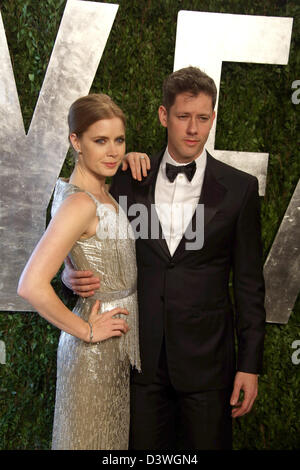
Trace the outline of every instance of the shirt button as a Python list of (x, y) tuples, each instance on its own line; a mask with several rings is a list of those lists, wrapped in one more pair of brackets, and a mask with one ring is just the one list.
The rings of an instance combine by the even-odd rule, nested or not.
[(175, 263), (170, 262), (167, 266), (168, 269), (173, 269), (175, 267)]

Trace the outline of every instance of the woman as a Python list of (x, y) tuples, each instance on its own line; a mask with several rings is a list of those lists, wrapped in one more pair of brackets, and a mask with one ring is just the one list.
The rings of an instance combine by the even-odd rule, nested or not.
[[(45, 233), (32, 254), (20, 278), (18, 294), (27, 299), (44, 318), (62, 330), (58, 347), (57, 364), (57, 387), (53, 430), (52, 449), (127, 449), (129, 428), (129, 380), (130, 364), (140, 370), (138, 335), (135, 250), (134, 237), (125, 214), (108, 192), (104, 179), (115, 174), (125, 154), (125, 120), (123, 112), (106, 94), (92, 94), (75, 101), (71, 106), (68, 117), (69, 129), (69, 139), (77, 155), (75, 167), (69, 181), (59, 179), (56, 185), (52, 210), (52, 219)], [(62, 303), (51, 286), (51, 282), (68, 254), (74, 266), (81, 270), (90, 270), (101, 278), (101, 286), (91, 298), (79, 298), (73, 313)]]

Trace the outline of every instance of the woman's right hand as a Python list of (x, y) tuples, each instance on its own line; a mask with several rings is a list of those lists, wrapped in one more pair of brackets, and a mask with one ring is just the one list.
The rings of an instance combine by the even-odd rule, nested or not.
[(134, 152), (130, 152), (125, 155), (122, 162), (122, 170), (125, 171), (130, 167), (131, 173), (133, 178), (139, 180), (137, 181), (142, 181), (142, 176), (146, 177), (151, 167), (151, 163), (150, 159), (148, 155), (144, 153)]
[[(92, 308), (89, 318), (89, 323), (91, 323), (93, 332), (93, 337), (91, 342), (94, 343), (116, 336), (121, 336), (127, 333), (129, 329), (127, 322), (121, 318), (113, 318), (113, 316), (117, 314), (121, 314), (128, 315), (129, 313), (127, 309), (117, 307), (109, 311), (104, 312), (100, 316), (98, 313), (100, 306), (100, 301), (97, 299)], [(88, 342), (90, 342), (90, 328), (88, 325)]]

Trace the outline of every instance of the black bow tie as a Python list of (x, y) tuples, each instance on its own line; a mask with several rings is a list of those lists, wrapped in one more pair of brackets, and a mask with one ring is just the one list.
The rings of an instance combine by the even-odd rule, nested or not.
[(195, 161), (193, 161), (187, 165), (183, 165), (177, 166), (167, 163), (166, 164), (166, 175), (170, 182), (173, 183), (178, 173), (185, 173), (189, 181), (191, 181), (195, 173), (196, 169), (196, 165)]

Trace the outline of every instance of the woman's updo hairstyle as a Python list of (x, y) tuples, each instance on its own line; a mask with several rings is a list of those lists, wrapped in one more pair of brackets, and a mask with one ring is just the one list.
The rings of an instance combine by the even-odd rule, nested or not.
[(124, 113), (114, 101), (106, 94), (90, 94), (76, 100), (70, 107), (68, 115), (69, 135), (75, 133), (79, 139), (89, 126), (102, 119), (110, 119), (116, 117), (120, 118), (125, 128), (126, 122)]

